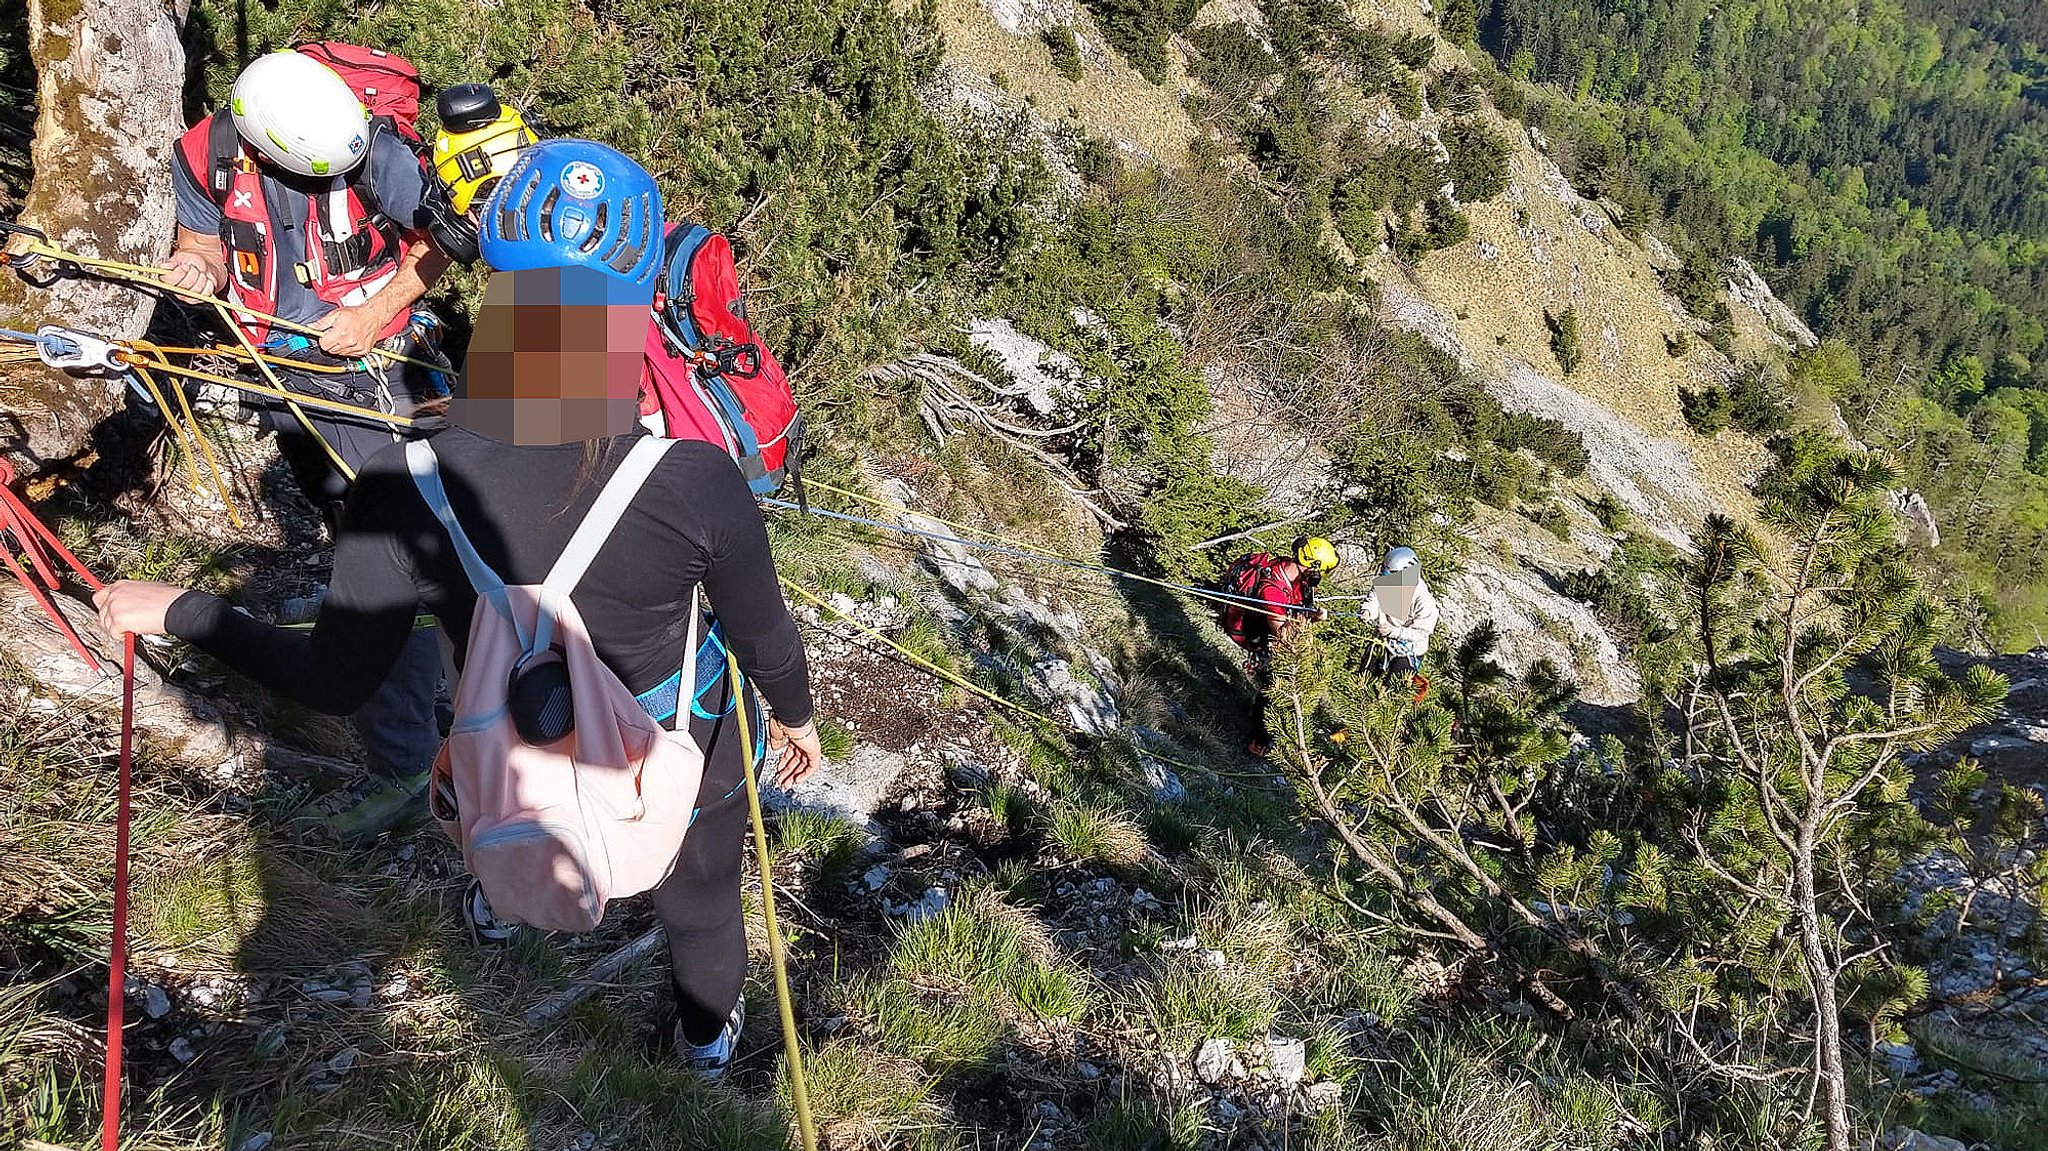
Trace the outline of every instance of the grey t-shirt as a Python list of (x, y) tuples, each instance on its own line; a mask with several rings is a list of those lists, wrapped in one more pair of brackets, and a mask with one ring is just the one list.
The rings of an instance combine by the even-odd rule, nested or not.
[[(292, 176), (290, 183), (265, 170), (262, 177), (265, 199), (282, 218), (274, 220), (273, 243), (278, 271), (276, 315), (298, 323), (312, 323), (333, 310), (290, 272), (293, 266), (306, 260), (307, 180)], [(425, 224), (419, 217), (427, 175), (410, 149), (392, 131), (376, 131), (367, 160), (367, 182), (385, 213), (403, 229), (414, 229)], [(207, 193), (204, 173), (190, 172), (181, 152), (174, 151), (173, 170), (178, 225), (206, 235), (218, 235), (222, 213)]]

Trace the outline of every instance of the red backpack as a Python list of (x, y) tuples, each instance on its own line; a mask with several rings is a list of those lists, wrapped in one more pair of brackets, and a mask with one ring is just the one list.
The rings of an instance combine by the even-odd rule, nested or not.
[(417, 128), (422, 88), (417, 68), (407, 59), (387, 51), (336, 41), (313, 41), (294, 45), (294, 51), (323, 63), (339, 75), (361, 99), (372, 121), (394, 130), (417, 151), (424, 142)]
[[(385, 215), (367, 176), (368, 164), (360, 164), (343, 179), (343, 196), (309, 196), (307, 221), (271, 222), (259, 171), (244, 150), (229, 107), (223, 107), (180, 137), (176, 152), (198, 184), (221, 210), (220, 236), (228, 259), (232, 290), (239, 301), (262, 312), (277, 312), (278, 276), (289, 273), (325, 301), (336, 306), (359, 303), (379, 290), (395, 271), (406, 247), (398, 226)], [(417, 69), (404, 58), (382, 50), (333, 41), (298, 44), (294, 50), (332, 68), (362, 100), (371, 118), (371, 146), (378, 130), (392, 130), (417, 153), (422, 143), (416, 126), (421, 90)], [(290, 269), (277, 269), (271, 230), (276, 222), (305, 227), (308, 240), (306, 262)], [(379, 336), (387, 337), (404, 328), (410, 315), (403, 309)], [(268, 337), (267, 321), (243, 320), (255, 339)]]
[[(1274, 586), (1289, 586), (1274, 570), (1274, 565), (1289, 557), (1266, 552), (1248, 554), (1235, 561), (1218, 581), (1218, 590), (1224, 594), (1254, 600), (1263, 600), (1265, 591)], [(1257, 612), (1250, 604), (1230, 601), (1219, 610), (1217, 621), (1232, 641), (1243, 645), (1250, 639), (1250, 621)]]
[(648, 325), (640, 413), (659, 435), (718, 443), (735, 459), (756, 495), (770, 495), (790, 480), (802, 500), (800, 469), (803, 423), (787, 375), (750, 326), (729, 241), (701, 226), (672, 224), (667, 231), (668, 260), (665, 281), (654, 302), (655, 323)]

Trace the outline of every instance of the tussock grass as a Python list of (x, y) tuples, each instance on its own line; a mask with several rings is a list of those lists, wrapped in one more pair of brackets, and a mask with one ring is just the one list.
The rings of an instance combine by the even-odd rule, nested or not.
[(1126, 1008), (1164, 1031), (1177, 1047), (1204, 1038), (1227, 1038), (1242, 1042), (1266, 1037), (1278, 1013), (1278, 1000), (1272, 988), (1240, 970), (1210, 968), (1194, 958), (1176, 957), (1166, 962), (1154, 978), (1140, 983)]
[(1121, 813), (1064, 799), (1053, 801), (1046, 811), (1044, 832), (1049, 846), (1065, 858), (1125, 867), (1134, 866), (1144, 859), (1147, 843), (1143, 830)]
[[(805, 1077), (821, 1133), (834, 1147), (931, 1146), (945, 1117), (945, 1110), (933, 1097), (933, 1079), (908, 1058), (887, 1055), (851, 1041), (835, 1040), (805, 1055)], [(782, 1098), (788, 1106), (787, 1079), (783, 1077)]]
[(853, 754), (857, 746), (857, 739), (854, 733), (844, 725), (830, 718), (820, 718), (817, 723), (821, 747), (829, 762), (842, 762)]
[(833, 813), (798, 808), (783, 811), (773, 824), (778, 853), (798, 856), (815, 869), (821, 883), (832, 883), (845, 877), (857, 863), (866, 847), (868, 836), (864, 831), (843, 816)]
[(161, 871), (139, 887), (135, 897), (133, 925), (137, 939), (151, 952), (176, 953), (185, 967), (196, 953), (212, 965), (229, 962), (240, 939), (259, 924), (268, 905), (258, 861), (245, 843), (229, 843), (211, 857)]
[(854, 1001), (884, 1050), (914, 1060), (933, 1072), (943, 1074), (987, 1065), (1012, 1027), (988, 996), (951, 994), (922, 990), (902, 982), (892, 980), (856, 983)]
[(837, 591), (858, 599), (866, 596), (872, 585), (858, 562), (856, 549), (848, 547), (845, 540), (836, 534), (816, 530), (815, 524), (795, 514), (770, 514), (766, 519), (770, 543), (780, 575), (826, 593)]
[(891, 969), (901, 980), (921, 988), (958, 993), (992, 1015), (1009, 1016), (1021, 1010), (1042, 1018), (1076, 1017), (1086, 1011), (1090, 1000), (1084, 977), (1061, 956), (1034, 916), (1003, 901), (994, 887), (971, 888), (944, 911), (899, 929), (890, 960)]
[[(1369, 1146), (1394, 1151), (1459, 1151), (1475, 1147), (1553, 1151), (1608, 1151), (1628, 1145), (1629, 1130), (1647, 1117), (1629, 1113), (1633, 1095), (1624, 1086), (1596, 1080), (1552, 1054), (1536, 1055), (1543, 1046), (1532, 1033), (1517, 1028), (1483, 1024), (1415, 1033), (1395, 1058), (1374, 1061), (1366, 1079), (1365, 1110), (1384, 1135)], [(1654, 1132), (1658, 1117), (1650, 1114), (1647, 1126)]]
[(690, 1146), (723, 1151), (751, 1151), (785, 1145), (788, 1136), (784, 1108), (755, 1092), (739, 1092), (711, 1087), (672, 1060), (649, 1054), (622, 1038), (612, 1043), (585, 1041), (566, 1084), (565, 1096), (573, 1100), (584, 1125), (599, 1130), (625, 1128), (629, 1134), (616, 1146), (654, 1151), (676, 1146), (676, 1133), (689, 1132)]
[(1200, 1104), (1191, 1102), (1176, 1106), (1163, 1106), (1149, 1099), (1126, 1094), (1098, 1108), (1083, 1132), (1083, 1146), (1092, 1151), (1192, 1151), (1202, 1145), (1206, 1118)]
[(1947, 1064), (1959, 1073), (1964, 1087), (1992, 1098), (1995, 1105), (1986, 1109), (1947, 1092), (1925, 1101), (1914, 1099), (1911, 1112), (1905, 1118), (1910, 1125), (2010, 1151), (2048, 1151), (2048, 1084), (2041, 1083), (2042, 1066), (2005, 1049), (1939, 1025), (1923, 1025), (1913, 1035), (1923, 1055)]

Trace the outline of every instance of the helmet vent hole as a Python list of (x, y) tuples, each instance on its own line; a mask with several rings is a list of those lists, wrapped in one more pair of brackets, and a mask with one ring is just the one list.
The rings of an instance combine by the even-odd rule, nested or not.
[(539, 218), (539, 230), (541, 239), (551, 243), (555, 240), (553, 215), (560, 198), (560, 187), (549, 187), (540, 205)]
[(585, 238), (579, 246), (579, 250), (586, 254), (594, 254), (605, 237), (607, 223), (611, 205), (607, 202), (600, 202), (597, 206), (594, 222)]
[[(609, 247), (601, 254), (600, 259), (609, 265), (616, 260), (620, 252), (628, 243), (631, 237), (634, 215), (634, 201), (628, 200), (621, 205), (621, 219), (618, 227), (613, 230)], [(595, 251), (595, 241), (587, 251)]]
[(646, 245), (633, 243), (637, 233), (644, 232), (649, 210), (644, 197), (636, 197), (624, 202), (619, 232), (620, 242), (604, 259), (606, 264), (624, 276), (632, 276), (640, 262)]
[(505, 196), (499, 201), (499, 233), (508, 236), (523, 236), (525, 232), (524, 222), (541, 182), (539, 174), (534, 172), (520, 188), (516, 196)]

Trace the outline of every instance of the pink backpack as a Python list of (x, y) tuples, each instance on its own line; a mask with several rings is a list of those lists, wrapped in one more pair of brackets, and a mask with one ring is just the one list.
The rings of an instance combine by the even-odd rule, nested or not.
[[(463, 848), (465, 861), (497, 917), (549, 930), (582, 932), (598, 926), (609, 900), (650, 890), (668, 877), (682, 844), (702, 782), (703, 756), (686, 728), (670, 732), (649, 716), (626, 685), (598, 657), (570, 595), (631, 501), (673, 441), (640, 438), (606, 485), (542, 585), (507, 586), (482, 560), (454, 516), (429, 442), (409, 442), (407, 459), (417, 488), (445, 528), (478, 596), (463, 671), (456, 691), (454, 724), (433, 768), (429, 793), (435, 816)], [(522, 738), (513, 697), (525, 672), (553, 661), (557, 687), (540, 716), (556, 731), (573, 724), (566, 734), (540, 747)], [(697, 609), (693, 599), (682, 683), (695, 683)]]

